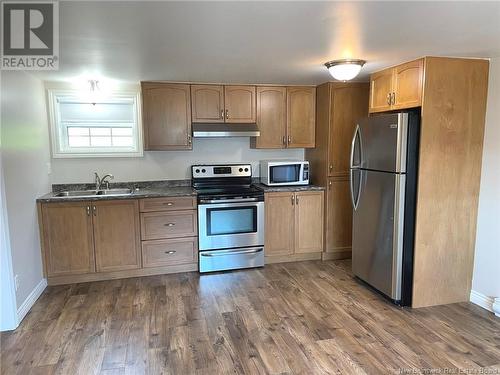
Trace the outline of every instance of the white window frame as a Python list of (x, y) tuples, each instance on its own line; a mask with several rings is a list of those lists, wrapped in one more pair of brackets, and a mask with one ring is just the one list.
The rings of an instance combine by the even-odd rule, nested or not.
[(133, 151), (118, 151), (112, 148), (99, 147), (98, 149), (90, 147), (88, 148), (82, 148), (78, 151), (74, 150), (68, 150), (61, 142), (61, 132), (65, 133), (66, 129), (61, 126), (58, 108), (58, 98), (81, 100), (80, 92), (76, 90), (62, 89), (47, 89), (48, 107), (52, 154), (52, 158), (83, 158), (106, 157), (143, 157), (143, 141), (141, 103), (140, 91), (122, 90), (118, 92), (113, 92), (108, 96), (112, 99), (126, 98), (134, 100), (134, 107), (135, 127), (133, 131), (135, 143)]

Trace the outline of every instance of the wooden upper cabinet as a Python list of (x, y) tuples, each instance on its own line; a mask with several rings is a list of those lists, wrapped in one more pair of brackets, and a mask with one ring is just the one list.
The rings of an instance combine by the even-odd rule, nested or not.
[(57, 276), (88, 273), (95, 272), (94, 250), (93, 239), (91, 209), (91, 202), (77, 202), (75, 203), (51, 203), (42, 205), (42, 220), (45, 262), (47, 276)]
[(143, 109), (144, 140), (145, 150), (173, 150), (192, 149), (191, 130), (191, 112), (190, 89), (189, 85), (179, 84), (155, 83), (144, 82), (142, 85)]
[(256, 86), (237, 86), (228, 85), (224, 87), (224, 96), (225, 118), (225, 122), (232, 123), (256, 123)]
[(316, 87), (287, 87), (287, 146), (293, 148), (311, 148), (315, 147), (315, 117)]
[(275, 193), (266, 193), (265, 200), (265, 248), (266, 256), (286, 255), (293, 254), (294, 250), (294, 236), (295, 214), (294, 206), (295, 194), (292, 192), (277, 192)]
[(217, 123), (224, 122), (225, 115), (224, 112), (224, 87), (221, 85), (191, 85), (191, 99), (192, 121), (196, 123)]
[(400, 65), (394, 68), (394, 77), (393, 90), (394, 94), (393, 105), (393, 109), (398, 109), (416, 107), (420, 106), (422, 102), (423, 80), (423, 59), (418, 60)]
[(328, 176), (346, 176), (349, 172), (349, 162), (351, 142), (356, 125), (358, 120), (367, 116), (368, 88), (366, 84), (353, 84), (350, 86), (342, 87), (331, 90), (331, 121), (329, 135), (328, 160)]
[(391, 99), (393, 76), (393, 69), (391, 68), (372, 74), (370, 78), (370, 97), (369, 108), (370, 112), (378, 112), (387, 111), (391, 109)]
[(323, 252), (323, 211), (324, 207), (322, 191), (308, 191), (304, 192), (295, 192), (295, 253), (300, 253)]
[(286, 87), (257, 87), (257, 124), (260, 132), (260, 136), (251, 138), (251, 148), (264, 148), (277, 149), (286, 147)]
[(370, 99), (369, 112), (379, 112), (417, 107), (422, 105), (423, 80), (424, 74), (424, 58), (406, 63), (372, 74), (370, 80)]
[(93, 202), (93, 221), (96, 263), (96, 268), (97, 272), (126, 270), (131, 269), (141, 268), (140, 224), (139, 219), (139, 204), (137, 200), (113, 200), (105, 201)]

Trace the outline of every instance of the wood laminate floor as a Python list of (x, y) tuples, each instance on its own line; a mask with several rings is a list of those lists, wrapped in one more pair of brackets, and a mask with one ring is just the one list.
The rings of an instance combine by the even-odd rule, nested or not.
[(352, 278), (349, 261), (312, 261), (269, 265), (262, 269), (249, 270), (200, 276), (196, 273), (189, 273), (49, 287), (17, 329), (1, 335), (1, 374), (231, 374), (355, 374), (430, 373), (430, 369), (441, 369), (439, 373), (500, 374), (500, 320), (479, 307), (466, 303), (413, 310), (394, 306)]

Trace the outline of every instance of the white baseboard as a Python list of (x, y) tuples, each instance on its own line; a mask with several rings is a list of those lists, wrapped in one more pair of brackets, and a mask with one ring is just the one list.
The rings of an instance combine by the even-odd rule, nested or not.
[(495, 315), (500, 317), (500, 298), (489, 297), (471, 289), (470, 299), (470, 303), (471, 302), (487, 310), (495, 313)]
[(41, 295), (47, 286), (47, 281), (44, 277), (36, 287), (35, 287), (22, 304), (17, 310), (18, 320), (19, 325), (31, 308), (37, 300)]

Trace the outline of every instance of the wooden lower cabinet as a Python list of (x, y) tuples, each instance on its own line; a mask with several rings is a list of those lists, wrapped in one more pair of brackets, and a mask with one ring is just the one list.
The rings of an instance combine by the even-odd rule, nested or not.
[(193, 210), (188, 211), (151, 212), (141, 213), (141, 236), (143, 240), (153, 240), (157, 239), (195, 236), (197, 233), (197, 212)]
[(323, 252), (323, 219), (324, 215), (323, 192), (313, 191), (308, 192), (295, 193), (295, 253), (300, 253)]
[(265, 194), (266, 215), (265, 234), (265, 249), (267, 262), (278, 261), (288, 261), (304, 259), (311, 259), (309, 254), (320, 257), (323, 247), (323, 191), (305, 191), (303, 192), (270, 192)]
[(141, 268), (140, 235), (139, 212), (139, 205), (137, 200), (114, 200), (112, 201), (104, 201), (94, 202), (93, 209), (93, 224), (96, 267), (96, 272), (115, 271)]
[(266, 256), (285, 255), (294, 253), (294, 239), (295, 211), (293, 202), (295, 198), (295, 193), (291, 192), (278, 192), (274, 193), (265, 193), (265, 250)]
[(348, 177), (329, 178), (326, 196), (326, 207), (325, 246), (326, 253), (332, 254), (334, 258), (346, 257), (351, 250), (352, 234), (352, 207), (350, 197), (350, 190)]
[[(132, 277), (197, 270), (197, 230), (196, 199), (191, 196), (166, 198), (104, 200), (81, 202), (61, 202), (38, 203), (44, 272), (50, 285), (54, 285)], [(142, 225), (145, 236), (141, 237), (141, 217), (143, 220)], [(173, 208), (184, 208), (177, 211), (169, 211)], [(165, 211), (157, 211), (160, 206)]]
[(41, 205), (39, 212), (41, 213), (41, 223), (42, 247), (44, 251), (43, 257), (45, 264), (45, 273), (49, 276), (60, 276), (65, 275), (90, 273), (95, 271), (94, 249), (92, 223), (91, 210), (91, 202), (72, 202), (70, 203), (51, 203)]
[(165, 266), (197, 262), (198, 248), (197, 244), (198, 242), (198, 237), (193, 237), (189, 238), (181, 238), (157, 240), (146, 241), (142, 241), (143, 267), (152, 267)]

